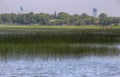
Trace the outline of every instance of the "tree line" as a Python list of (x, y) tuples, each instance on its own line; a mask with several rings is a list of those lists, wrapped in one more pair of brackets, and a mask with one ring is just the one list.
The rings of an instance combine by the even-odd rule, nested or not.
[(9, 14), (0, 14), (0, 24), (13, 24), (28, 25), (34, 24), (45, 25), (104, 25), (102, 26), (109, 25), (119, 25), (120, 23), (120, 17), (111, 17), (104, 13), (102, 13), (97, 17), (92, 16), (88, 15), (85, 13), (84, 13), (81, 15), (76, 14), (72, 15), (68, 14), (69, 13), (62, 12), (56, 13), (56, 12), (53, 14), (48, 14), (44, 13), (34, 14), (32, 11), (31, 13), (23, 14), (17, 14), (13, 13)]

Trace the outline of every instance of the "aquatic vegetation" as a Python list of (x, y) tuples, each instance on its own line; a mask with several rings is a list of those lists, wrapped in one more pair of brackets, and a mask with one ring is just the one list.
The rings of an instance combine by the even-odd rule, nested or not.
[[(114, 56), (119, 55), (119, 49), (118, 49), (115, 47), (107, 47), (107, 44), (111, 44), (118, 43), (120, 42), (120, 34), (117, 33), (120, 32), (119, 29), (65, 29), (48, 29), (50, 28), (42, 29), (16, 29), (12, 28), (14, 29), (1, 29), (0, 32), (0, 54), (1, 58), (7, 58), (11, 57), (15, 58), (26, 57), (63, 57), (74, 57), (89, 56), (93, 56), (91, 55), (98, 56)], [(102, 44), (102, 45), (106, 44), (106, 46), (102, 46), (98, 47), (90, 45), (87, 44)], [(76, 43), (80, 45), (79, 46), (75, 46)]]
[(115, 43), (116, 41), (116, 43), (120, 41), (120, 33), (119, 35), (120, 30), (118, 29), (65, 29), (67, 28), (63, 29), (51, 29), (47, 28), (49, 29), (1, 29), (0, 32), (0, 42), (24, 42), (22, 43), (27, 42), (52, 42), (50, 41), (55, 42), (62, 42), (60, 41), (69, 42), (67, 43), (72, 42), (81, 42), (79, 43), (83, 42), (86, 43), (84, 42), (89, 42), (94, 43), (92, 42), (97, 42), (101, 43), (100, 42), (104, 43), (106, 42), (110, 43), (108, 42), (113, 43), (111, 42)]

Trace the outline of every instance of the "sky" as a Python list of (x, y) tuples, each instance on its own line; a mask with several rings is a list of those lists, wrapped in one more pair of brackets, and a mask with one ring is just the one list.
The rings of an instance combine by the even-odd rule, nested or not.
[(0, 0), (0, 13), (20, 13), (20, 6), (22, 5), (24, 9), (24, 11), (22, 12), (27, 13), (32, 12), (36, 13), (40, 13), (42, 12), (47, 13), (54, 14), (54, 12), (66, 12), (70, 14), (79, 14), (79, 15), (83, 13), (87, 13), (89, 15), (93, 15), (93, 8), (97, 8), (98, 10), (98, 16), (101, 13), (105, 13), (109, 16), (119, 16), (120, 18), (120, 0)]

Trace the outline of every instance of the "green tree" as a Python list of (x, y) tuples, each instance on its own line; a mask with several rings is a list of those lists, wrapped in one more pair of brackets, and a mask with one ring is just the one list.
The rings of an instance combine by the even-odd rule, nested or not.
[(87, 25), (87, 21), (89, 18), (89, 16), (85, 13), (84, 13), (80, 16), (81, 20), (81, 25)]
[(108, 14), (102, 13), (99, 15), (99, 24), (102, 25), (110, 25), (111, 24), (111, 20), (110, 19), (107, 15)]
[(70, 24), (75, 25), (80, 25), (81, 24), (80, 19), (80, 15), (75, 14), (71, 17)]
[(10, 15), (11, 19), (11, 23), (14, 24), (18, 23), (17, 22), (17, 15), (13, 13), (11, 14)]
[(40, 13), (39, 16), (40, 18), (39, 23), (42, 25), (49, 25), (50, 23), (50, 15), (48, 14)]
[(110, 18), (112, 19), (112, 24), (115, 25), (119, 25), (120, 23), (120, 18), (118, 17), (114, 17)]
[(0, 15), (0, 24), (2, 24), (2, 15)]
[(61, 13), (58, 13), (58, 17), (57, 18), (61, 20), (62, 20), (62, 24), (70, 25), (68, 24), (70, 24), (71, 16), (67, 13), (63, 12), (59, 12)]
[(9, 14), (2, 14), (2, 19), (3, 23), (11, 23), (11, 18)]
[(36, 22), (35, 16), (33, 12), (29, 12), (31, 13), (27, 14), (27, 24), (35, 24)]

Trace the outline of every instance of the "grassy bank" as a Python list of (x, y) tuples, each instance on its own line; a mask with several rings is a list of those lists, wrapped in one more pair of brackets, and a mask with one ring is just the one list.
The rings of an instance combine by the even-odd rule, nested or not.
[(28, 28), (29, 29), (33, 29), (46, 28), (50, 28), (54, 29), (52, 28), (57, 29), (68, 29), (66, 28), (70, 29), (68, 28), (75, 29), (85, 29), (83, 28), (88, 29), (104, 29), (102, 28), (109, 29), (120, 29), (120, 26), (93, 26), (95, 25), (89, 26), (84, 25), (82, 26), (68, 25), (57, 26), (55, 25), (48, 25), (50, 26), (46, 25), (9, 25), (5, 24), (7, 25), (3, 24), (0, 24), (0, 28), (4, 28), (2, 29), (6, 28), (4, 29), (9, 28), (14, 29), (12, 28), (24, 29)]

